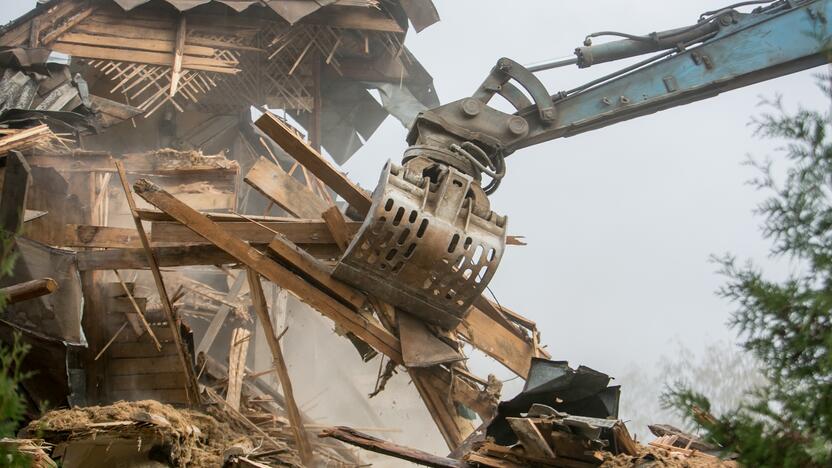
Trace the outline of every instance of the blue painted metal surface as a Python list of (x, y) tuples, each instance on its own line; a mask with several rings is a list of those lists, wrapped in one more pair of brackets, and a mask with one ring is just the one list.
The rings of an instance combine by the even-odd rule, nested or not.
[(832, 37), (832, 0), (790, 1), (779, 10), (738, 16), (736, 23), (722, 29), (716, 36), (701, 44), (591, 88), (560, 98), (554, 98), (557, 116), (554, 122), (547, 124), (532, 116), (534, 109), (526, 109), (520, 112), (532, 125), (529, 135), (511, 144), (508, 152), (552, 139), (570, 136), (669, 108), (708, 98), (723, 92), (828, 63), (830, 41)]

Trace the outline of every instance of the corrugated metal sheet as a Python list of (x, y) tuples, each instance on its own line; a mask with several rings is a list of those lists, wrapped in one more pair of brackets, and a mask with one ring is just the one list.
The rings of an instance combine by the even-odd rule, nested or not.
[(401, 5), (413, 25), (417, 33), (437, 22), (440, 20), (436, 7), (431, 0), (400, 0)]

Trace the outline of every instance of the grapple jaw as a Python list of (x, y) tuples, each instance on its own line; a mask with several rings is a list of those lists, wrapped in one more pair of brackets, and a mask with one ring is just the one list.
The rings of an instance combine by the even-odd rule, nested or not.
[(465, 318), (471, 304), (485, 289), (497, 268), (505, 248), (506, 218), (482, 208), (476, 199), (481, 190), (471, 177), (449, 166), (433, 181), (417, 168), (403, 167), (387, 162), (373, 196), (372, 207), (362, 226), (334, 270), (335, 277), (369, 292), (394, 305), (430, 323), (452, 330)]

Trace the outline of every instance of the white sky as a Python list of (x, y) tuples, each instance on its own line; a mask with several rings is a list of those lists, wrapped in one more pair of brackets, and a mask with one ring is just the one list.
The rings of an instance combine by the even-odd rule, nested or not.
[[(552, 356), (620, 376), (632, 363), (651, 364), (676, 338), (695, 350), (708, 341), (734, 336), (724, 326), (732, 307), (713, 294), (722, 282), (708, 256), (728, 252), (766, 264), (768, 243), (761, 239), (753, 208), (764, 196), (744, 184), (755, 172), (742, 164), (748, 153), (760, 157), (775, 154), (776, 143), (756, 140), (747, 124), (761, 97), (783, 93), (789, 103), (817, 107), (829, 104), (815, 87), (811, 72), (804, 72), (579, 136), (523, 149), (508, 159), (508, 174), (492, 202), (494, 211), (509, 215), (509, 233), (528, 237), (528, 247), (510, 247), (491, 286), (500, 301), (538, 322)], [(591, 32), (611, 29), (640, 34), (692, 24), (701, 12), (726, 5), (727, 0), (636, 0), (553, 1), (541, 0), (435, 0), (443, 21), (418, 34), (409, 34), (407, 44), (433, 76), (443, 103), (472, 94), (499, 57), (506, 56), (523, 63), (567, 55)], [(386, 159), (401, 160), (406, 131), (390, 117), (365, 147), (345, 167), (364, 187), (373, 187)], [(572, 68), (546, 72), (540, 75), (552, 92), (573, 87), (618, 67), (605, 66), (584, 70)], [(6, 22), (32, 8), (35, 0), (4, 0), (0, 20)], [(483, 374), (494, 368), (479, 361), (475, 366)], [(786, 267), (774, 266), (779, 276)]]

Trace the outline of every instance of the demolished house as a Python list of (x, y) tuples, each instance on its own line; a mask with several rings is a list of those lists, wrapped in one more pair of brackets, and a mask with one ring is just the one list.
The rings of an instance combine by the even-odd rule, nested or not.
[[(618, 419), (618, 390), (603, 373), (549, 361), (534, 323), (484, 295), (476, 298), (462, 320), (448, 327), (430, 323), (331, 275), (334, 266), (356, 236), (373, 204), (371, 193), (352, 182), (323, 153), (339, 164), (349, 159), (390, 114), (407, 126), (422, 109), (439, 105), (430, 76), (403, 44), (410, 28), (418, 32), (439, 20), (431, 0), (48, 0), (0, 30), (0, 155), (4, 162), (0, 218), (4, 232), (16, 234), (4, 247), (16, 260), (12, 274), (0, 279), (9, 302), (0, 316), (0, 342), (11, 343), (17, 336), (31, 347), (23, 367), (37, 372), (22, 384), (31, 422), (11, 444), (46, 466), (99, 466), (154, 461), (166, 466), (363, 466), (367, 455), (352, 445), (432, 466), (598, 466), (617, 454), (637, 459), (644, 454)], [(362, 407), (368, 394), (383, 398), (394, 375), (401, 375), (454, 458), (432, 457), (358, 432), (405, 431), (394, 415), (369, 428), (329, 428), (298, 403), (290, 373), (307, 374), (324, 393), (338, 378), (337, 405)], [(474, 376), (466, 366), (466, 352), (482, 352), (527, 381), (524, 393), (500, 404), (501, 383), (494, 376)], [(679, 443), (681, 431), (662, 448), (689, 458), (703, 451)], [(339, 369), (346, 347), (362, 369)], [(339, 351), (327, 356), (328, 342), (337, 340)], [(317, 368), (341, 373), (331, 377)]]

